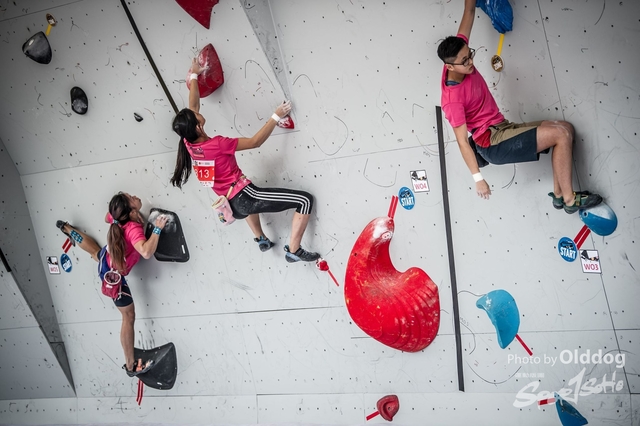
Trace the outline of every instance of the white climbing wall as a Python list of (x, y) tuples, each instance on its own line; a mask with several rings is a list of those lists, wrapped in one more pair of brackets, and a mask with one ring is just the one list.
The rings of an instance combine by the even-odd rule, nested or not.
[[(322, 253), (341, 286), (310, 264), (287, 264), (281, 247), (289, 241), (291, 213), (264, 215), (265, 232), (278, 244), (270, 253), (259, 252), (246, 225), (219, 226), (210, 207), (215, 196), (192, 179), (181, 191), (169, 185), (178, 141), (170, 126), (174, 113), (118, 1), (0, 1), (0, 138), (21, 179), (2, 179), (25, 194), (38, 248), (34, 269), (43, 268), (71, 369), (76, 395), (66, 386), (43, 393), (13, 390), (5, 380), (0, 381), (0, 424), (162, 423), (167, 424), (363, 424), (381, 396), (397, 393), (401, 406), (393, 424), (557, 425), (555, 406), (536, 407), (537, 393), (605, 382), (607, 394), (584, 391), (573, 404), (592, 424), (640, 425), (640, 350), (638, 212), (640, 101), (639, 55), (640, 2), (559, 0), (513, 1), (515, 30), (506, 35), (503, 53), (505, 71), (494, 73), (489, 64), (499, 38), (483, 11), (478, 10), (470, 45), (478, 49), (475, 62), (508, 120), (564, 119), (576, 125), (576, 185), (600, 193), (618, 215), (619, 227), (610, 237), (589, 236), (582, 248), (598, 250), (603, 274), (584, 274), (578, 262), (568, 263), (557, 254), (560, 237), (574, 238), (583, 226), (578, 217), (553, 210), (547, 194), (552, 188), (550, 157), (518, 166), (489, 166), (481, 171), (494, 190), (489, 202), (477, 197), (448, 123), (444, 123), (447, 171), (462, 338), (462, 370), (465, 392), (459, 392), (453, 312), (434, 107), (439, 104), (442, 65), (435, 52), (440, 39), (456, 32), (463, 2), (367, 1), (222, 0), (214, 7), (208, 31), (171, 0), (132, 1), (127, 4), (178, 109), (187, 103), (185, 79), (191, 57), (210, 42), (220, 56), (226, 83), (201, 103), (208, 134), (252, 136), (289, 92), (294, 105), (295, 131), (277, 130), (260, 150), (238, 153), (240, 166), (257, 185), (298, 187), (315, 195), (317, 204), (302, 245)], [(179, 376), (169, 392), (146, 388), (141, 407), (135, 403), (136, 383), (125, 376), (119, 339), (120, 313), (100, 292), (95, 263), (80, 249), (71, 248), (72, 272), (48, 275), (45, 256), (60, 256), (64, 238), (54, 225), (57, 219), (67, 220), (105, 244), (107, 225), (102, 221), (111, 195), (121, 190), (140, 196), (146, 210), (156, 206), (178, 213), (192, 258), (184, 265), (143, 260), (129, 276), (136, 305), (136, 346), (150, 348), (172, 341), (177, 347)], [(344, 273), (352, 245), (368, 221), (387, 214), (391, 197), (410, 183), (411, 170), (425, 170), (431, 191), (416, 194), (416, 207), (396, 210), (391, 256), (397, 269), (423, 268), (440, 288), (441, 322), (434, 344), (417, 353), (400, 353), (368, 337), (350, 320), (343, 298)], [(0, 378), (11, 370), (38, 384), (41, 376), (22, 360), (27, 335), (19, 330), (38, 326), (22, 304), (9, 301), (11, 283), (3, 278), (0, 320)], [(475, 306), (478, 297), (498, 288), (509, 291), (520, 310), (520, 337), (534, 353), (533, 365), (518, 340), (501, 350), (488, 315)], [(46, 30), (46, 12), (59, 20), (48, 37), (53, 49), (52, 63), (42, 66), (25, 57), (20, 47), (34, 32)], [(560, 362), (560, 353), (588, 351), (624, 355), (624, 365)], [(71, 112), (69, 90), (75, 85), (84, 89), (90, 101), (86, 116)], [(0, 248), (19, 260), (18, 250), (2, 237)], [(47, 357), (33, 337), (33, 359)], [(55, 364), (45, 378), (65, 375)], [(249, 19), (254, 8), (273, 15)], [(264, 50), (251, 25), (268, 41)], [(3, 205), (2, 228), (11, 222)]]

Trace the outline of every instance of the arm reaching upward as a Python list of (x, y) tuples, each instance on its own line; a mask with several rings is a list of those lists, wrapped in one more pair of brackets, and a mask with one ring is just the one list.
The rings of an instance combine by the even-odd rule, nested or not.
[[(198, 84), (196, 79), (190, 79), (189, 84), (189, 109), (199, 114), (200, 102), (200, 96)], [(199, 75), (204, 69), (199, 64), (197, 58), (193, 58), (192, 63), (191, 69), (191, 73)]]
[[(260, 130), (251, 138), (239, 138), (236, 151), (251, 149), (260, 147), (267, 139), (271, 134), (278, 122), (273, 118), (269, 118)], [(286, 101), (277, 107), (275, 113), (278, 117), (282, 118), (289, 114), (291, 110), (291, 101)]]
[(463, 15), (460, 24), (458, 31), (458, 34), (463, 34), (469, 39), (475, 16), (476, 0), (464, 0), (465, 3)]

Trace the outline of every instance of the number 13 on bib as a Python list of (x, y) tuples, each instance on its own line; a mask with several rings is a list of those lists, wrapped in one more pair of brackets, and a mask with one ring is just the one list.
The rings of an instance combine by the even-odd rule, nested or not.
[(215, 161), (194, 160), (193, 165), (194, 170), (197, 178), (203, 186), (208, 187), (214, 187), (214, 167)]

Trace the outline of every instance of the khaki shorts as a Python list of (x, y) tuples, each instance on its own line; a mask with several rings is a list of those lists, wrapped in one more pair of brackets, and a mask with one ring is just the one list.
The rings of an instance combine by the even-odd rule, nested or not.
[(489, 127), (491, 134), (489, 147), (484, 148), (476, 145), (477, 152), (487, 161), (492, 164), (509, 164), (536, 161), (540, 158), (537, 152), (537, 129), (542, 121), (526, 123), (512, 123), (506, 120), (501, 123)]
[(495, 145), (512, 138), (541, 125), (542, 121), (537, 121), (525, 123), (512, 123), (506, 120), (496, 125), (488, 127), (491, 131), (490, 144)]

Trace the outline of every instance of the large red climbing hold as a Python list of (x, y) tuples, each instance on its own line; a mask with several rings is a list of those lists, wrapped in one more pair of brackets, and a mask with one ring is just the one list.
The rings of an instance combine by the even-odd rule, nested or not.
[(192, 17), (203, 26), (208, 29), (210, 28), (211, 13), (214, 6), (218, 4), (219, 0), (176, 0), (177, 3)]
[(389, 252), (389, 247), (394, 230), (394, 221), (391, 214), (392, 208), (388, 217), (376, 218), (367, 225), (358, 238), (352, 250), (347, 266), (345, 280), (345, 298), (348, 311), (355, 323), (369, 336), (392, 348), (408, 352), (417, 352), (428, 346), (434, 339), (439, 329), (440, 309), (438, 290), (437, 286), (423, 270), (413, 267), (402, 273), (398, 272), (392, 264)]
[[(212, 93), (223, 84), (224, 80), (222, 67), (218, 55), (211, 43), (209, 44), (200, 51), (198, 58), (199, 65), (205, 69), (198, 77), (198, 86), (201, 98), (204, 98)], [(191, 67), (187, 74), (187, 87), (189, 87), (190, 81), (189, 77), (191, 73)]]

